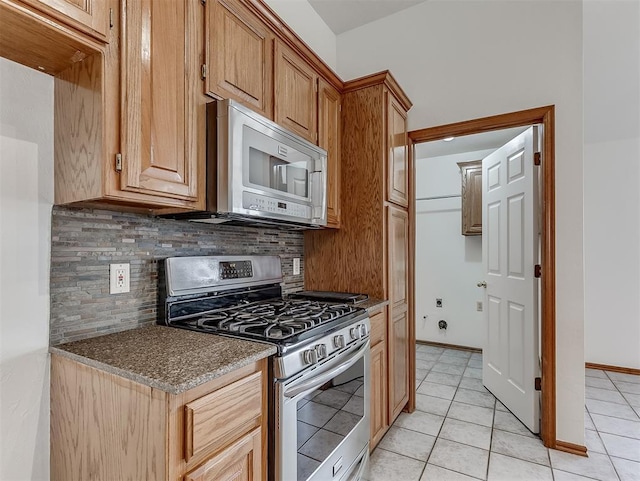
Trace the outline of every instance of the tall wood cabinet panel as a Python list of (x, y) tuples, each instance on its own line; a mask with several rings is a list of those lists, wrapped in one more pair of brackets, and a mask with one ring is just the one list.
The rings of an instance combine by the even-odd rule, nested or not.
[(273, 34), (264, 23), (237, 1), (227, 0), (212, 0), (205, 3), (205, 43), (207, 72), (205, 81), (207, 93), (218, 98), (232, 98), (267, 117), (272, 119), (273, 97)]
[(327, 151), (327, 227), (340, 228), (341, 209), (340, 200), (340, 188), (341, 124), (341, 94), (325, 80), (320, 77), (318, 87), (318, 145)]
[[(402, 185), (407, 192), (412, 173), (409, 157), (405, 155), (403, 161), (391, 162), (391, 156), (403, 150), (400, 139), (405, 138), (399, 126), (406, 129), (406, 112), (412, 105), (388, 71), (372, 76), (347, 82), (342, 97), (341, 189), (348, 195), (341, 207), (341, 226), (339, 230), (305, 231), (305, 285), (306, 289), (360, 292), (390, 301), (389, 318), (385, 341), (387, 377), (385, 381), (388, 394), (387, 423), (392, 424), (393, 420), (414, 396), (410, 388), (410, 366), (408, 359), (414, 352), (411, 324), (411, 308), (413, 297), (410, 289), (413, 273), (409, 257), (409, 234), (413, 220), (406, 209), (388, 200), (388, 185)], [(374, 420), (375, 430), (371, 432), (373, 440), (386, 430), (385, 424)], [(401, 183), (389, 180), (390, 172), (403, 171)], [(390, 149), (390, 132), (395, 132), (396, 149)], [(375, 369), (383, 370), (382, 359), (377, 357)], [(401, 112), (391, 115), (390, 108), (401, 108)], [(402, 169), (391, 170), (390, 164), (402, 165)], [(381, 356), (379, 348), (374, 354)], [(372, 406), (372, 411), (376, 412), (377, 406)]]
[(21, 0), (24, 2), (79, 30), (89, 34), (103, 41), (107, 40), (107, 35), (109, 28), (109, 5), (107, 1), (103, 0)]
[(482, 235), (482, 160), (477, 161), (463, 162), (458, 163), (461, 173), (461, 198), (462, 202), (461, 231), (462, 235)]
[(289, 129), (313, 143), (317, 143), (317, 98), (318, 76), (314, 68), (280, 40), (276, 40), (274, 54), (274, 82), (275, 86), (274, 111), (274, 118), (275, 122)]
[(409, 197), (408, 152), (407, 123), (407, 114), (405, 108), (397, 101), (393, 95), (388, 94), (388, 103), (387, 105), (389, 118), (388, 123), (388, 172), (387, 176), (388, 184), (388, 200), (404, 207), (408, 207), (409, 203)]

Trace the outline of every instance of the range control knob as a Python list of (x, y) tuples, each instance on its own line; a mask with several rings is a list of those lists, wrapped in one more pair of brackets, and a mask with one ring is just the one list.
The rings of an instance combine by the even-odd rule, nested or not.
[(356, 326), (349, 329), (351, 330), (349, 331), (351, 339), (353, 340), (360, 339), (361, 335), (361, 333), (359, 327), (360, 326)]
[(333, 338), (333, 344), (335, 348), (340, 349), (344, 347), (345, 345), (345, 340), (344, 335), (340, 334), (341, 335), (335, 335)]
[(360, 331), (360, 337), (366, 337), (368, 333), (366, 324), (362, 324), (358, 326)]
[(317, 359), (321, 359), (327, 357), (327, 348), (325, 344), (319, 344), (315, 346), (315, 350), (317, 357)]
[(314, 364), (318, 362), (318, 357), (317, 353), (315, 349), (308, 349), (303, 352), (303, 359), (306, 364)]

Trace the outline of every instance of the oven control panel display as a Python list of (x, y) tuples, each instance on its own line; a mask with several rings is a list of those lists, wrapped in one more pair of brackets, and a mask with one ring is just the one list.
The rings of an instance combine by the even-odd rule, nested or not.
[(253, 277), (252, 265), (251, 261), (246, 261), (224, 262), (220, 262), (219, 265), (220, 279), (231, 279), (248, 278)]

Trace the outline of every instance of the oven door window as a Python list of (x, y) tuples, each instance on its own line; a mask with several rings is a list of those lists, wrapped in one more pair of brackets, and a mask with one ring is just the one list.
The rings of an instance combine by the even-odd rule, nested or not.
[(364, 361), (361, 357), (350, 369), (334, 378), (310, 393), (299, 399), (297, 403), (297, 450), (298, 454), (297, 475), (297, 480), (306, 480), (316, 468), (333, 453), (336, 448), (364, 417), (365, 411), (364, 388)]

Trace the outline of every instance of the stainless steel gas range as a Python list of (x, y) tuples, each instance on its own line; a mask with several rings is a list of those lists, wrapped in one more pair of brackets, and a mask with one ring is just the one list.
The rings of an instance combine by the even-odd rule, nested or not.
[(366, 311), (355, 304), (337, 301), (334, 293), (304, 293), (288, 298), (283, 297), (281, 288), (282, 276), (280, 258), (275, 256), (209, 256), (205, 257), (178, 257), (165, 259), (164, 279), (166, 286), (163, 322), (169, 326), (275, 344), (277, 350), (270, 367), (271, 378), (269, 410), (270, 439), (269, 448), (269, 478), (273, 481), (354, 481), (361, 479), (368, 463), (369, 439), (369, 319)]

